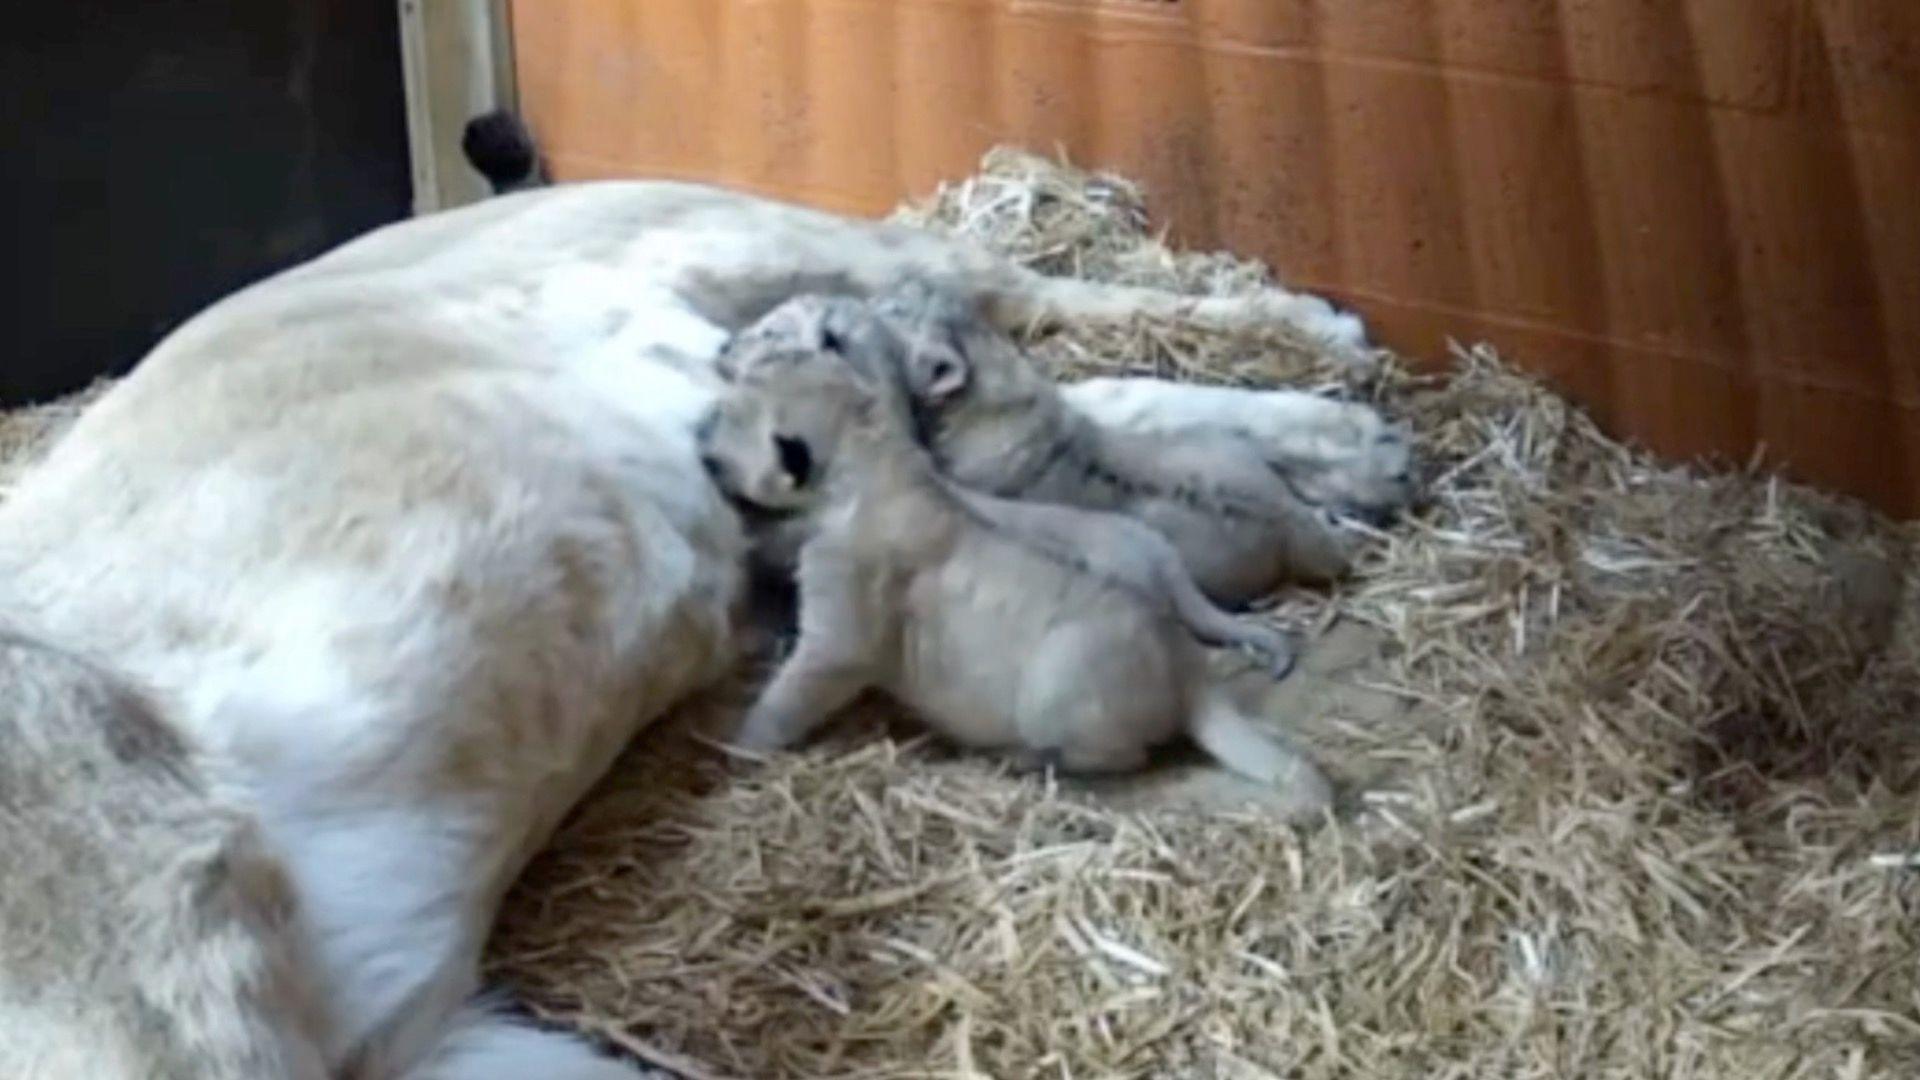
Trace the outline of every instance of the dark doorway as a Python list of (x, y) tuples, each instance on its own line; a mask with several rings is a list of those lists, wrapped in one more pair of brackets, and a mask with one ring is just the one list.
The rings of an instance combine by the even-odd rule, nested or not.
[(311, 0), (282, 4), (242, 0), (84, 0), (18, 6), (0, 45), (0, 105), (9, 139), (0, 192), (14, 220), (4, 247), (13, 268), (0, 292), (6, 335), (0, 346), (0, 406), (47, 399), (130, 367), (171, 328), (224, 294), (409, 212), (410, 188), (398, 22), (394, 5), (356, 0)]

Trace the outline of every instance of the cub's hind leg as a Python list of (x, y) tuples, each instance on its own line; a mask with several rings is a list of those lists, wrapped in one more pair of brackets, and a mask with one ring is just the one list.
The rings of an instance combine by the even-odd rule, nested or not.
[(1097, 625), (1067, 625), (1055, 628), (1024, 662), (1015, 726), (1024, 747), (1017, 758), (1030, 767), (1045, 763), (1066, 774), (1101, 775), (1138, 771), (1148, 763), (1153, 749), (1177, 736), (1182, 727), (1181, 690), (1190, 674), (1177, 669), (1177, 659), (1156, 647), (1132, 648), (1141, 638), (1104, 623)]
[(873, 634), (880, 632), (860, 611), (861, 582), (858, 568), (847, 566), (827, 548), (810, 548), (802, 554), (799, 578), (800, 628), (797, 645), (750, 709), (734, 740), (742, 749), (775, 751), (798, 743), (840, 709), (853, 701), (872, 681)]

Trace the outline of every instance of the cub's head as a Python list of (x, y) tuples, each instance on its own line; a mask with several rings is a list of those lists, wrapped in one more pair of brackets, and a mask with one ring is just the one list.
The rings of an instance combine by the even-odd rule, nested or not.
[(939, 403), (960, 392), (969, 382), (967, 364), (952, 331), (965, 321), (965, 306), (953, 297), (916, 282), (905, 282), (871, 302), (844, 296), (804, 295), (784, 302), (735, 335), (715, 362), (722, 377), (733, 381), (768, 362), (801, 353), (822, 353), (850, 364), (867, 379), (899, 388), (914, 404)]
[(808, 294), (788, 299), (733, 335), (715, 361), (719, 375), (730, 381), (749, 379), (762, 367), (786, 365), (803, 356), (823, 355), (850, 365), (863, 376), (871, 380), (894, 368), (901, 344), (888, 325), (876, 318), (867, 303), (850, 297)]
[(901, 343), (899, 366), (911, 398), (926, 414), (936, 417), (956, 411), (962, 404), (995, 407), (1020, 403), (1051, 383), (1034, 367), (1016, 342), (988, 319), (976, 304), (960, 293), (910, 278), (877, 297), (872, 307)]
[(761, 509), (786, 512), (808, 509), (823, 497), (827, 478), (854, 431), (870, 427), (883, 408), (895, 344), (886, 328), (860, 302), (826, 297), (802, 297), (782, 305), (734, 337), (718, 361), (719, 369), (731, 381), (698, 433), (703, 465), (728, 495)]

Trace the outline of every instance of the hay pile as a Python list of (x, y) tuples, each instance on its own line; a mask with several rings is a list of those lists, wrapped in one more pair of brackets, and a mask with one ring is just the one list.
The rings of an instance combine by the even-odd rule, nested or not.
[[(1065, 375), (1117, 367), (1205, 380), (1335, 386), (1412, 420), (1430, 462), (1433, 505), (1386, 537), (1346, 588), (1280, 597), (1273, 617), (1325, 636), (1312, 676), (1272, 699), (1353, 794), (1345, 813), (1324, 828), (1296, 833), (1236, 799), (1178, 799), (1146, 782), (1130, 790), (1070, 790), (855, 723), (809, 751), (762, 764), (728, 759), (706, 739), (732, 723), (752, 681), (725, 688), (643, 736), (510, 898), (491, 966), (535, 1011), (689, 1077), (1711, 1078), (1920, 1076), (1920, 600), (1904, 578), (1914, 535), (1846, 503), (1759, 475), (1707, 474), (1660, 466), (1602, 436), (1581, 413), (1483, 350), (1461, 351), (1446, 374), (1421, 376), (1389, 358), (1365, 372), (1333, 364), (1285, 335), (1251, 343), (1164, 325), (1056, 336), (1036, 349)], [(978, 238), (1048, 271), (1226, 294), (1262, 287), (1262, 269), (1224, 256), (1173, 254), (1149, 236), (1138, 193), (1124, 182), (1005, 152), (906, 216)]]

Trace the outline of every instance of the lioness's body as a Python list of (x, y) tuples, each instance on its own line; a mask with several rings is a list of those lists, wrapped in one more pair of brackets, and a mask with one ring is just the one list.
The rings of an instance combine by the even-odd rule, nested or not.
[[(135, 685), (221, 794), (188, 812), (236, 816), (267, 865), (287, 881), (289, 919), (240, 923), (252, 954), (298, 956), (285, 994), (244, 994), (228, 973), (185, 968), (202, 1005), (168, 1017), (200, 1033), (241, 1026), (278, 1042), (285, 1076), (350, 1075), (356, 1080), (605, 1080), (635, 1075), (564, 1035), (533, 1029), (474, 1005), (479, 954), (502, 893), (556, 824), (641, 725), (729, 667), (743, 542), (737, 517), (699, 468), (692, 429), (720, 386), (709, 365), (728, 333), (798, 289), (874, 292), (911, 273), (940, 277), (1010, 320), (1123, 318), (1138, 308), (1229, 323), (1317, 315), (1326, 305), (1280, 293), (1240, 305), (1044, 279), (929, 233), (845, 219), (694, 184), (610, 181), (527, 192), (392, 226), (226, 298), (178, 328), (90, 410), (0, 505), (0, 614), (52, 654), (92, 657), (101, 688)], [(140, 918), (164, 898), (115, 897), (111, 867), (76, 862), (57, 889), (26, 894), (3, 914), (0, 942), (73, 931), (58, 947), (82, 959), (31, 976), (0, 967), (0, 1029), (36, 1023), (42, 1042), (70, 1048), (60, 1067), (4, 1058), (17, 1043), (0, 1038), (0, 1073), (46, 1079), (171, 1080), (167, 1046), (122, 984), (167, 978), (157, 970), (117, 971), (80, 930), (106, 916)], [(87, 1011), (23, 1012), (18, 1002), (45, 978)], [(132, 839), (102, 826), (90, 838), (102, 861), (139, 861)], [(18, 678), (0, 686), (4, 708), (41, 709)], [(30, 798), (90, 806), (87, 780)], [(58, 910), (93, 894), (99, 910)]]

